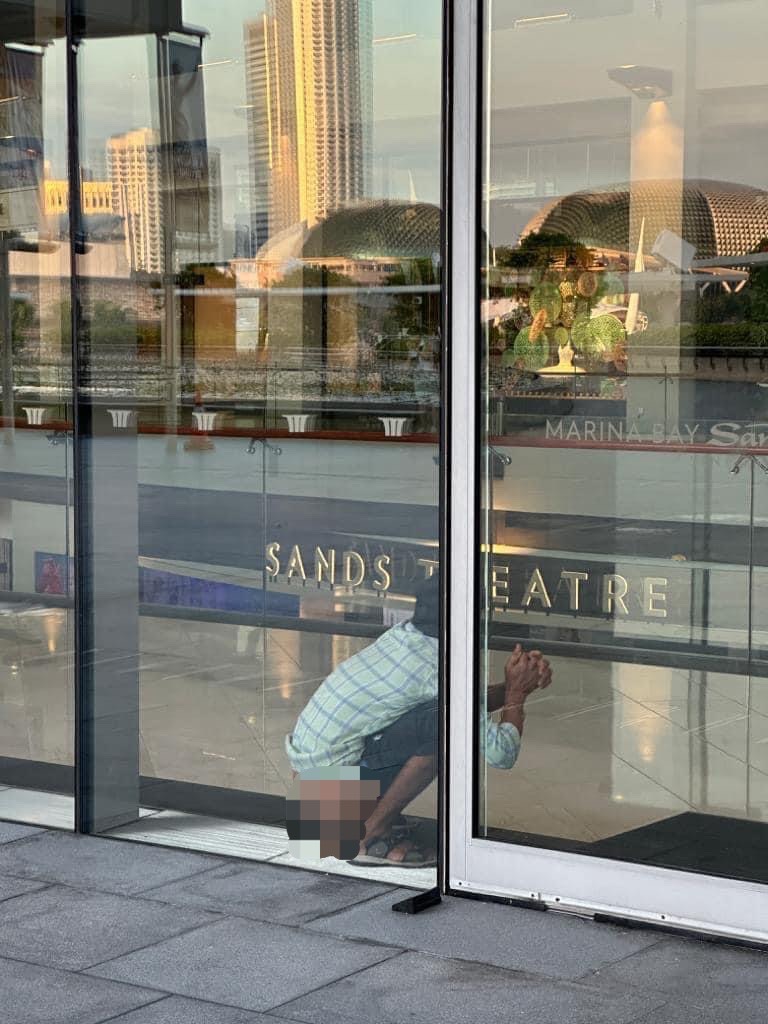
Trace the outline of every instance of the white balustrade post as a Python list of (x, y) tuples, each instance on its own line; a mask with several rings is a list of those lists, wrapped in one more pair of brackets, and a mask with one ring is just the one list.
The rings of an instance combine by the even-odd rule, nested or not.
[(112, 420), (112, 426), (116, 429), (126, 429), (132, 426), (134, 414), (133, 410), (119, 409), (109, 409), (108, 411)]
[(385, 436), (396, 437), (403, 436), (406, 432), (405, 428), (409, 418), (407, 417), (381, 416), (377, 418), (383, 423)]
[(311, 414), (283, 414), (281, 417), (287, 420), (289, 433), (302, 433), (312, 429), (314, 425), (315, 416)]
[(192, 415), (194, 417), (197, 430), (203, 433), (209, 432), (215, 429), (218, 413), (214, 412), (197, 411), (193, 411)]
[(24, 411), (27, 417), (28, 424), (33, 425), (42, 425), (45, 421), (48, 411), (47, 407), (24, 407)]

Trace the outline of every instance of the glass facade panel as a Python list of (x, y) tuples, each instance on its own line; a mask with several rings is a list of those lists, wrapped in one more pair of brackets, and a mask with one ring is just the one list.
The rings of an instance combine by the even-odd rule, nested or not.
[[(571, 14), (544, 14), (536, 3), (495, 3), (486, 10), (482, 196), (481, 560), (476, 833), (505, 841), (763, 881), (767, 786), (763, 748), (765, 713), (764, 533), (766, 484), (764, 251), (768, 242), (768, 184), (764, 159), (767, 86), (760, 53), (767, 13), (761, 3), (693, 4), (666, 2), (650, 4), (573, 4)], [(551, 662), (552, 685), (534, 657), (506, 662), (518, 642)]]
[(0, 4), (0, 337), (2, 365), (2, 426), (0, 434), (0, 783), (0, 817), (73, 827), (74, 712), (73, 657), (72, 415), (70, 297), (70, 238), (68, 214), (65, 47), (62, 40), (63, 5), (53, 2)]
[[(80, 471), (83, 505), (83, 598), (90, 630), (84, 650), (88, 697), (82, 737), (90, 766), (82, 808), (87, 826), (99, 831), (130, 823), (146, 808), (280, 823), (294, 771), (285, 744), (306, 704), (333, 670), (413, 614), (416, 591), (438, 564), (438, 450), (441, 325), (441, 97), (442, 5), (360, 0), (312, 3), (183, 0), (125, 28), (118, 3), (81, 19), (76, 61), (82, 230), (87, 250), (78, 256)], [(434, 821), (434, 790), (429, 790), (410, 811)]]

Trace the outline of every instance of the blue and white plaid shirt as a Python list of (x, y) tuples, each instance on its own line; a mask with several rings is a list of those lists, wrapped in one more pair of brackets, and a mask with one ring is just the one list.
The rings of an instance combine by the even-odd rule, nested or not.
[[(337, 667), (317, 690), (302, 712), (291, 735), (286, 738), (286, 750), (293, 769), (297, 772), (335, 765), (353, 766), (360, 763), (367, 737), (382, 731), (415, 706), (436, 699), (438, 694), (438, 640), (422, 633), (409, 622), (389, 629), (375, 642)], [(488, 715), (485, 730), (485, 758), (491, 766), (507, 770), (514, 765), (520, 749), (520, 735), (513, 723), (496, 723)]]

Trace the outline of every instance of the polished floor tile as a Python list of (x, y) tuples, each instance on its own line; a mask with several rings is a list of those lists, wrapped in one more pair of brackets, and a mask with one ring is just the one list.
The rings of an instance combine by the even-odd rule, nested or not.
[[(512, 772), (487, 771), (485, 826), (591, 842), (689, 810), (768, 822), (768, 681), (729, 675), (555, 657), (553, 687), (530, 701), (520, 758)], [(366, 644), (364, 640), (255, 629), (242, 633), (235, 627), (144, 618), (142, 622), (141, 765), (145, 775), (284, 797), (292, 777), (283, 742), (309, 697), (334, 665)], [(72, 636), (69, 620), (14, 615), (15, 640), (0, 632), (0, 655), (16, 667), (0, 683), (0, 750), (2, 754), (63, 764), (72, 763), (73, 700), (68, 641)], [(8, 818), (72, 827), (72, 809), (66, 798), (52, 797), (46, 807), (0, 790), (0, 814)], [(410, 808), (412, 813), (434, 817), (437, 800), (432, 786)], [(504, 654), (492, 653), (491, 676), (502, 677)]]

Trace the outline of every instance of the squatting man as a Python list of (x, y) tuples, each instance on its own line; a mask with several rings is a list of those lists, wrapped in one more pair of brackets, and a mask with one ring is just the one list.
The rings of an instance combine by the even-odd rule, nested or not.
[[(438, 626), (439, 582), (436, 573), (421, 586), (412, 620), (388, 629), (377, 641), (338, 666), (312, 696), (286, 740), (286, 751), (297, 778), (287, 804), (286, 818), (292, 852), (306, 860), (334, 856), (365, 864), (417, 868), (435, 864), (435, 851), (419, 845), (402, 812), (435, 778), (437, 767)], [(532, 692), (549, 686), (552, 676), (550, 664), (538, 651), (524, 652), (519, 644), (505, 664), (504, 681), (487, 689), (487, 715), (481, 741), (487, 764), (500, 769), (511, 769), (518, 758), (523, 730), (525, 702)], [(498, 722), (490, 716), (499, 711)]]

